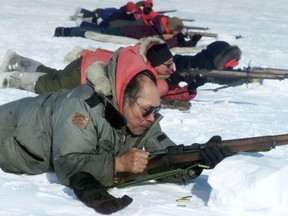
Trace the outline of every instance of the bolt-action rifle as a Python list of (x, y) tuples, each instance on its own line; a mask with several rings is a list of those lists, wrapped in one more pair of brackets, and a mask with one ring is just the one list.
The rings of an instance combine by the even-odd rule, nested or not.
[(207, 27), (202, 27), (194, 26), (190, 26), (184, 25), (184, 29), (189, 30), (189, 29), (192, 30), (190, 29), (199, 30), (204, 30), (205, 31), (210, 29)]
[(194, 36), (195, 35), (201, 35), (203, 37), (210, 37), (217, 38), (218, 36), (219, 35), (215, 33), (205, 32), (187, 32), (189, 31), (185, 32), (185, 35), (190, 37), (190, 38)]
[[(190, 70), (183, 72), (176, 72), (180, 75), (185, 79), (189, 80), (189, 78), (192, 78), (198, 74), (202, 74), (203, 76), (212, 77), (231, 78), (252, 79), (273, 79), (282, 80), (288, 78), (288, 70), (283, 69), (269, 68), (252, 67), (248, 67), (248, 68), (233, 70), (215, 70), (199, 69), (195, 69), (191, 68)], [(167, 75), (157, 75), (158, 80), (159, 79), (166, 79), (170, 77)]]
[[(121, 182), (112, 187), (124, 187), (133, 185), (153, 179), (157, 179), (181, 173), (183, 170), (188, 169), (195, 166), (201, 166), (200, 149), (207, 145), (216, 145), (220, 148), (228, 148), (230, 152), (234, 154), (240, 152), (246, 152), (265, 151), (270, 150), (278, 146), (284, 145), (288, 144), (288, 134), (283, 134), (279, 135), (263, 136), (244, 138), (227, 140), (221, 141), (221, 139), (214, 141), (205, 143), (207, 144), (186, 146), (182, 145), (175, 146), (171, 146), (159, 151), (151, 152), (147, 167), (144, 172), (135, 174), (129, 173), (122, 173)], [(150, 172), (160, 167), (166, 167), (166, 170), (159, 172), (161, 173), (152, 174)]]
[[(215, 33), (205, 32), (188, 32), (188, 30), (185, 34), (191, 38), (192, 37), (195, 35), (201, 35), (203, 37), (207, 37), (218, 38), (219, 34)], [(237, 39), (243, 38), (243, 36), (241, 35), (233, 35), (234, 38)], [(205, 29), (203, 30), (207, 30), (209, 29)]]

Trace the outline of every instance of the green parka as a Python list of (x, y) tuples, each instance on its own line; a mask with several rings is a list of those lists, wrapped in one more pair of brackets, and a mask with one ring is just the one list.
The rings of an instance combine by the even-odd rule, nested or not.
[(91, 83), (79, 86), (71, 90), (63, 90), (53, 93), (47, 93), (34, 97), (20, 99), (0, 106), (0, 117), (1, 121), (0, 130), (0, 166), (5, 172), (17, 173), (38, 174), (51, 171), (55, 172), (61, 183), (69, 186), (69, 177), (75, 173), (81, 171), (89, 172), (106, 186), (112, 185), (115, 172), (115, 156), (121, 156), (128, 152), (132, 147), (143, 148), (147, 151), (163, 149), (170, 145), (175, 145), (161, 130), (159, 123), (162, 117), (158, 114), (156, 120), (148, 130), (140, 136), (133, 136), (126, 130), (125, 119), (122, 115), (122, 105), (124, 91), (129, 81), (140, 72), (147, 69), (142, 58), (129, 51), (120, 48), (113, 56), (108, 65), (102, 67), (111, 84), (111, 95), (102, 96), (96, 93), (94, 87)]

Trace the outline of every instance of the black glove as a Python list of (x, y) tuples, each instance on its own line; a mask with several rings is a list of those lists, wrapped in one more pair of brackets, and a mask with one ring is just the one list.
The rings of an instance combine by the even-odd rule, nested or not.
[(175, 36), (177, 37), (177, 41), (180, 42), (186, 41), (185, 40), (186, 37), (187, 39), (187, 35), (185, 35), (181, 32), (180, 32)]
[(195, 77), (194, 76), (192, 80), (190, 77), (189, 81), (190, 79), (190, 83), (188, 85), (188, 91), (192, 93), (193, 92), (195, 92), (198, 87), (204, 85), (206, 81), (206, 78), (201, 76), (202, 75), (197, 74)]
[(209, 166), (210, 169), (214, 168), (215, 166), (225, 158), (232, 155), (232, 152), (227, 148), (226, 147), (220, 148), (216, 145), (213, 144), (213, 142), (217, 142), (221, 141), (221, 137), (219, 136), (214, 136), (204, 145), (200, 145), (200, 150), (201, 164)]
[(188, 42), (184, 39), (188, 37), (182, 33), (181, 31), (180, 34), (179, 32), (176, 36), (177, 40), (177, 46), (182, 47), (187, 47), (188, 45), (187, 44)]
[(191, 43), (192, 41), (195, 42), (195, 46), (196, 44), (202, 37), (202, 35), (196, 34), (191, 37), (190, 38)]
[(185, 81), (185, 78), (180, 75), (176, 70), (174, 73), (173, 72), (167, 80), (166, 78), (167, 85), (168, 83), (168, 87), (170, 90), (172, 86), (175, 85), (179, 84), (180, 82)]
[(190, 37), (190, 40), (186, 40), (184, 39), (188, 37), (188, 36), (183, 34), (182, 32), (176, 35), (178, 44), (177, 45), (177, 46), (182, 47), (192, 47), (196, 46), (197, 42), (202, 38), (202, 36), (198, 34), (196, 34)]
[(98, 181), (90, 174), (86, 172), (78, 172), (70, 177), (70, 186), (74, 191), (78, 199), (88, 206), (92, 208), (98, 212), (102, 214), (111, 214), (122, 209), (130, 204), (134, 200), (125, 194), (122, 198), (117, 198), (108, 193), (106, 187), (102, 183)]

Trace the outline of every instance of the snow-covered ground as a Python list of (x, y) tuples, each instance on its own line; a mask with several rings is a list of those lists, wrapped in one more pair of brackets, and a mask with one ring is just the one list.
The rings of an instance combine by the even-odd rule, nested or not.
[[(128, 195), (134, 199), (132, 204), (114, 215), (157, 215), (229, 216), (233, 215), (258, 216), (273, 216), (288, 215), (288, 146), (282, 146), (268, 152), (250, 153), (240, 153), (221, 162), (215, 169), (203, 172), (199, 178), (184, 185), (150, 183), (122, 189), (112, 189), (111, 193), (116, 196)], [(288, 107), (287, 96), (288, 88), (287, 81), (265, 80), (262, 86), (256, 83), (223, 89), (216, 92), (209, 90), (220, 86), (207, 84), (200, 88), (189, 112), (182, 112), (175, 110), (162, 110), (161, 112), (165, 117), (162, 123), (163, 130), (176, 142), (188, 145), (195, 142), (204, 143), (212, 136), (218, 134), (224, 139), (283, 134), (288, 133)], [(178, 9), (175, 13), (169, 15), (184, 18), (196, 19), (196, 21), (187, 25), (210, 27), (210, 32), (219, 33), (219, 38), (239, 46), (243, 51), (240, 67), (255, 66), (287, 69), (288, 49), (288, 10), (286, 0), (241, 0), (204, 0), (200, 1), (190, 0), (154, 0), (154, 10)], [(9, 0), (0, 0), (0, 62), (9, 48), (22, 55), (38, 60), (49, 66), (61, 69), (66, 65), (63, 57), (76, 46), (88, 47), (89, 45), (114, 50), (121, 46), (110, 43), (102, 43), (82, 38), (53, 38), (54, 30), (56, 26), (75, 26), (75, 22), (68, 20), (78, 6), (93, 10), (97, 7), (121, 6), (127, 2), (123, 0), (96, 1), (86, 0), (79, 1), (67, 0), (35, 0), (31, 1)], [(59, 184), (56, 176), (52, 173), (33, 176), (8, 174), (0, 171), (0, 215), (10, 216), (45, 215), (98, 215), (94, 211), (77, 200), (72, 190)], [(35, 96), (35, 94), (15, 89), (0, 89), (0, 105), (26, 96)], [(192, 194), (190, 202), (186, 203), (186, 207), (177, 207), (176, 199)], [(232, 35), (243, 35), (242, 39), (234, 40)], [(212, 41), (204, 38), (200, 44), (207, 44)]]

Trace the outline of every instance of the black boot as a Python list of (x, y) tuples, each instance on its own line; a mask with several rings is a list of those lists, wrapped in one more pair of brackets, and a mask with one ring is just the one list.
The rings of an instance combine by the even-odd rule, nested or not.
[(57, 27), (55, 30), (54, 37), (69, 37), (71, 36), (71, 32), (70, 28), (61, 27)]

